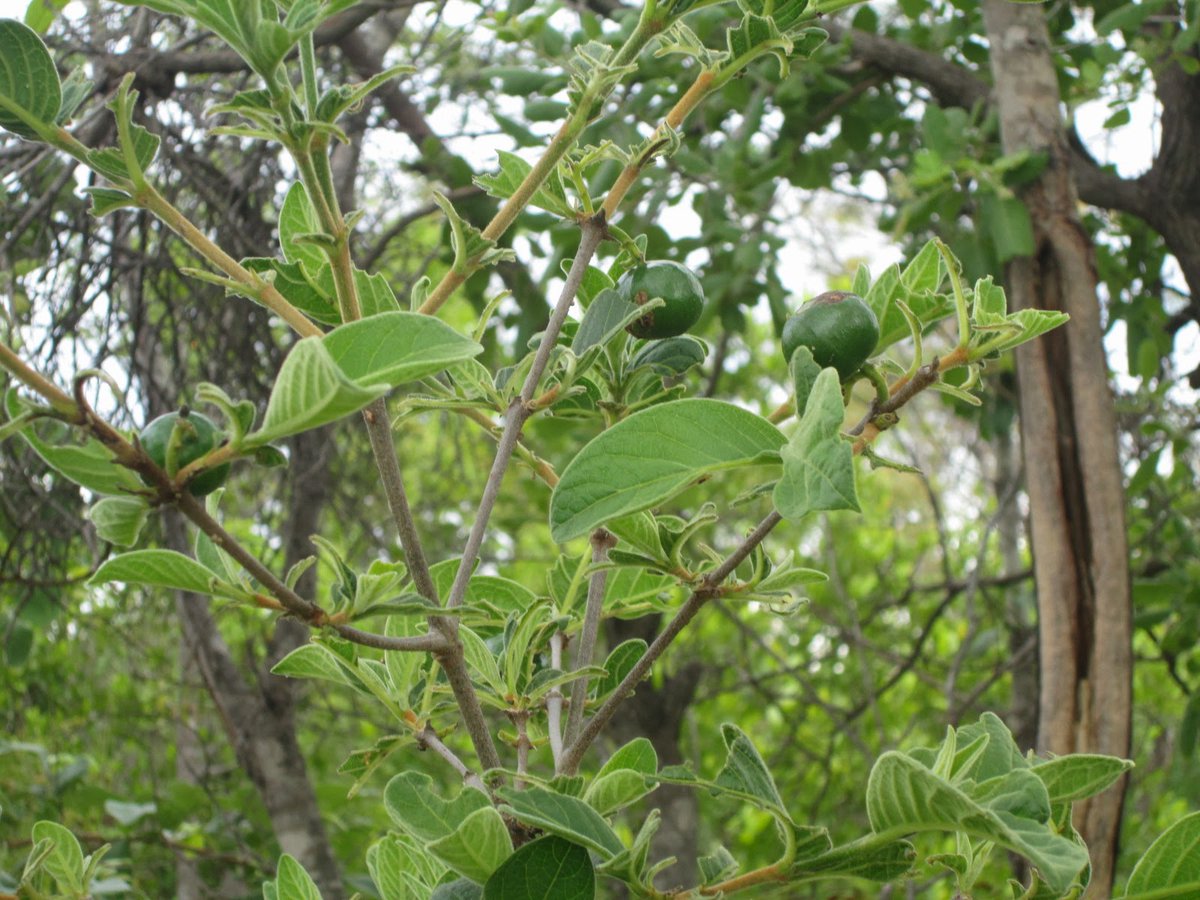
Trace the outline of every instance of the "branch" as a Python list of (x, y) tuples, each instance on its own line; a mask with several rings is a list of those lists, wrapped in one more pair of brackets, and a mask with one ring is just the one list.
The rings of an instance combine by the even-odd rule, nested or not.
[[(591, 665), (603, 607), (608, 571), (606, 564), (610, 550), (618, 543), (615, 535), (603, 528), (598, 528), (591, 534), (592, 563), (596, 568), (590, 577), (583, 625), (576, 649), (574, 668), (579, 670)], [(588, 678), (586, 674), (581, 676), (573, 683), (565, 739), (568, 745), (574, 742), (580, 731), (587, 698)]]
[(613, 692), (584, 727), (578, 737), (566, 750), (559, 770), (561, 774), (571, 775), (576, 772), (585, 752), (614, 715), (617, 709), (635, 690), (638, 684), (675, 638), (709, 600), (720, 595), (720, 585), (782, 519), (778, 512), (772, 510), (719, 567), (705, 576), (676, 614)]

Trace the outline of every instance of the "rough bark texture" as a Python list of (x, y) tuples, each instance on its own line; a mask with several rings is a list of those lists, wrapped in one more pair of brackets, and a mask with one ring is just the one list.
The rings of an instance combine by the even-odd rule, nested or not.
[[(1128, 756), (1131, 724), (1131, 603), (1122, 482), (1116, 442), (1116, 421), (1107, 376), (1091, 243), (1077, 216), (1077, 197), (1070, 173), (1070, 152), (1062, 121), (1055, 68), (1042, 8), (1004, 0), (985, 0), (984, 6), (1004, 151), (1047, 151), (1050, 162), (1040, 178), (1023, 193), (1035, 228), (1035, 254), (1009, 263), (1005, 276), (1011, 304), (1019, 308), (1036, 307), (1066, 310), (1073, 318), (1068, 325), (1018, 351), (1021, 419), (1039, 608), (1040, 654), (1039, 750), (1053, 753), (1094, 752)], [(1093, 854), (1091, 897), (1110, 897), (1125, 781), (1077, 809), (1076, 824)]]

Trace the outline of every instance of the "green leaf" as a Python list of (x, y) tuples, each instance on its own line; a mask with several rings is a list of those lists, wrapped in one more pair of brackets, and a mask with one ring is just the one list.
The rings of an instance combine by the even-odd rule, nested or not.
[[(90, 166), (109, 180), (120, 183), (127, 181), (132, 177), (121, 149), (114, 147), (88, 150), (87, 159)], [(134, 154), (138, 169), (143, 173), (155, 157), (161, 142), (159, 137), (142, 126), (130, 123)]]
[(858, 878), (878, 882), (889, 882), (905, 876), (911, 869), (916, 857), (915, 850), (909, 842), (901, 840), (881, 843), (871, 837), (864, 840), (832, 849), (820, 855), (799, 860), (789, 870), (789, 877), (796, 880), (839, 877)]
[(310, 275), (317, 273), (329, 263), (325, 254), (317, 245), (301, 240), (305, 235), (321, 233), (323, 229), (303, 184), (297, 182), (290, 187), (279, 215), (279, 229), (280, 243), (287, 262), (302, 264)]
[(625, 641), (611, 651), (604, 664), (606, 675), (594, 683), (596, 698), (603, 698), (614, 690), (648, 649), (648, 645), (644, 640), (635, 638)]
[(772, 458), (786, 440), (776, 427), (762, 417), (721, 401), (706, 399), (689, 399), (654, 406), (629, 416), (588, 443), (566, 468), (553, 493), (550, 508), (551, 537), (560, 543), (579, 536), (612, 519), (649, 509), (680, 493), (700, 477), (719, 470), (760, 463)]
[(505, 823), (499, 812), (494, 807), (488, 806), (471, 812), (452, 833), (441, 839), (428, 844), (426, 849), (456, 873), (480, 883), (484, 883), (513, 852), (513, 846)]
[(394, 386), (439, 372), (451, 365), (473, 357), (482, 352), (483, 346), (463, 336), (440, 320), (423, 314), (397, 311), (383, 313), (337, 327), (321, 338), (330, 357), (350, 381), (363, 389), (383, 385)]
[(286, 262), (269, 258), (252, 257), (241, 260), (243, 266), (260, 275), (264, 275), (288, 302), (319, 322), (335, 325), (341, 324), (341, 316), (333, 296), (332, 266), (324, 260), (317, 269), (310, 269), (298, 262)]
[(100, 539), (121, 547), (128, 547), (135, 544), (149, 513), (149, 506), (144, 499), (133, 497), (108, 497), (98, 501), (87, 511), (86, 516), (94, 525)]
[(1094, 754), (1071, 754), (1040, 763), (1032, 767), (1032, 772), (1042, 780), (1046, 787), (1051, 804), (1072, 802), (1094, 796), (1104, 791), (1118, 780), (1122, 774), (1134, 767), (1132, 762), (1114, 757)]
[(463, 646), (463, 653), (468, 666), (476, 675), (480, 676), (490, 689), (499, 697), (503, 697), (505, 693), (505, 685), (495, 657), (484, 641), (466, 625), (460, 627), (459, 633)]
[(118, 209), (133, 207), (137, 205), (129, 193), (117, 189), (102, 187), (86, 187), (82, 189), (89, 196), (92, 202), (91, 214), (97, 217), (101, 217)]
[(830, 367), (821, 371), (813, 386), (805, 412), (796, 431), (782, 451), (783, 473), (773, 492), (774, 504), (779, 513), (787, 519), (798, 519), (813, 511), (850, 509), (856, 511), (860, 510), (856, 492), (852, 449), (849, 443), (841, 437), (840, 430), (845, 414), (837, 372)]
[[(495, 175), (481, 175), (474, 178), (475, 183), (491, 196), (500, 199), (507, 199), (516, 191), (532, 169), (531, 165), (511, 152), (499, 151), (500, 169)], [(573, 218), (574, 212), (558, 172), (554, 170), (531, 197), (530, 204), (564, 218)]]
[(988, 230), (1000, 264), (1016, 257), (1032, 255), (1035, 248), (1033, 229), (1028, 210), (1024, 203), (1015, 197), (1000, 197), (993, 193), (980, 193), (981, 219)]
[[(430, 895), (430, 900), (483, 900), (483, 887), (470, 880), (463, 877), (454, 881), (439, 884)], [(405, 895), (404, 900), (409, 900), (409, 895)], [(412, 894), (413, 899), (420, 895)]]
[[(371, 273), (355, 268), (354, 277), (362, 319), (369, 318), (380, 314), (400, 311), (400, 304), (386, 277), (381, 273)], [(330, 293), (333, 293), (331, 274), (330, 276)]]
[[(18, 432), (34, 452), (50, 467), (69, 480), (97, 493), (103, 494), (126, 495), (145, 487), (133, 472), (117, 465), (111, 453), (95, 439), (89, 439), (82, 445), (56, 446), (40, 439), (31, 426)], [(5, 410), (10, 421), (22, 415), (22, 406), (16, 390), (9, 390), (5, 397)]]
[(316, 643), (309, 643), (294, 649), (272, 667), (271, 672), (277, 676), (323, 680), (342, 685), (355, 685), (354, 681), (336, 653), (324, 645)]
[[(1200, 812), (1195, 812), (1174, 823), (1155, 840), (1136, 864), (1126, 887), (1125, 900), (1133, 900), (1141, 894), (1154, 892), (1155, 897), (1175, 896), (1181, 899), (1200, 896)], [(1172, 888), (1177, 889), (1178, 893), (1156, 893)]]
[(423, 851), (419, 851), (405, 843), (405, 839), (395, 834), (389, 834), (371, 846), (366, 853), (367, 868), (382, 900), (410, 900), (428, 893), (428, 884), (437, 877), (428, 871), (432, 862)]
[(24, 15), (24, 23), (40, 34), (44, 34), (57, 16), (70, 0), (31, 0)]
[(497, 793), (505, 803), (500, 809), (521, 821), (591, 849), (605, 859), (610, 858), (624, 850), (620, 840), (600, 814), (582, 800), (539, 787), (529, 787), (520, 791), (502, 787)]
[(484, 238), (479, 230), (464, 220), (457, 212), (450, 201), (440, 193), (434, 192), (433, 197), (435, 203), (443, 210), (451, 230), (451, 242), (454, 253), (453, 271), (459, 274), (468, 275), (479, 268), (515, 259), (515, 252), (506, 248), (500, 248), (495, 241)]
[(727, 723), (720, 728), (727, 752), (725, 763), (714, 783), (723, 790), (757, 801), (764, 808), (774, 811), (787, 819), (786, 809), (771, 775), (758, 751), (747, 735), (734, 725)]
[(708, 352), (708, 348), (704, 341), (689, 335), (681, 336), (648, 342), (632, 359), (629, 369), (634, 370), (641, 367), (648, 367), (656, 374), (667, 376), (679, 375), (704, 362)]
[(484, 885), (483, 900), (591, 900), (595, 895), (595, 873), (587, 850), (560, 837), (549, 835), (533, 841), (523, 846), (500, 867)]
[(141, 584), (206, 594), (220, 593), (219, 588), (233, 589), (215, 577), (209, 569), (192, 559), (173, 550), (157, 549), (146, 549), (122, 554), (106, 560), (89, 580), (91, 586), (117, 581), (129, 584)]
[(25, 138), (38, 139), (37, 132), (23, 117), (27, 117), (49, 126), (53, 124), (62, 102), (62, 89), (58, 74), (48, 50), (36, 32), (26, 25), (12, 19), (0, 19), (0, 127)]
[(104, 811), (122, 826), (129, 826), (152, 814), (157, 811), (157, 806), (154, 802), (146, 803), (135, 803), (123, 802), (110, 799), (104, 802)]
[(428, 775), (408, 770), (392, 778), (384, 790), (384, 805), (389, 815), (398, 826), (418, 841), (426, 844), (440, 840), (454, 833), (465, 819), (478, 810), (491, 807), (488, 795), (472, 787), (464, 787), (452, 800), (443, 799), (433, 788), (434, 782)]
[(41, 867), (57, 881), (60, 887), (75, 895), (83, 895), (85, 887), (83, 878), (84, 870), (84, 863), (82, 851), (78, 841), (72, 832), (57, 823), (43, 820), (35, 823), (32, 829), (32, 839), (35, 845), (45, 840), (52, 844), (52, 848), (44, 857)]
[(360, 409), (387, 391), (386, 385), (361, 386), (348, 379), (319, 336), (302, 339), (296, 344), (283, 363), (271, 394), (261, 429), (246, 437), (245, 447), (261, 445), (285, 436), (312, 429), (336, 420)]
[(789, 362), (789, 369), (793, 385), (796, 411), (797, 416), (803, 417), (805, 413), (812, 390), (821, 371), (821, 367), (817, 364), (813, 358), (811, 349), (806, 346), (799, 346), (793, 353)]
[(316, 885), (300, 863), (291, 856), (285, 853), (280, 858), (277, 866), (276, 893), (278, 900), (321, 900), (321, 895)]
[(598, 776), (592, 781), (583, 799), (593, 808), (602, 815), (609, 815), (640, 799), (656, 786), (641, 773), (628, 769), (617, 769)]
[(1064, 893), (1088, 863), (1087, 850), (1078, 843), (1058, 834), (1050, 824), (982, 804), (908, 755), (890, 751), (883, 754), (872, 769), (868, 782), (867, 808), (873, 830), (881, 834), (901, 834), (925, 831), (964, 832), (970, 836), (990, 841), (1025, 856), (1037, 867), (1043, 880), (1054, 890)]
[(623, 299), (616, 289), (609, 288), (600, 292), (588, 307), (572, 341), (571, 348), (572, 352), (579, 356), (592, 347), (602, 345), (618, 334), (630, 323), (642, 315), (642, 309), (635, 304)]

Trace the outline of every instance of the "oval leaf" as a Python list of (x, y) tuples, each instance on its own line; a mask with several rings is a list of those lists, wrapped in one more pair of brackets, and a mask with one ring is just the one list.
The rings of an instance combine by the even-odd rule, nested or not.
[(612, 519), (654, 507), (682, 491), (700, 477), (711, 472), (761, 462), (779, 451), (787, 440), (776, 427), (760, 416), (727, 403), (709, 399), (690, 399), (652, 407), (628, 417), (593, 440), (566, 467), (552, 497), (550, 509), (551, 536), (556, 542), (563, 542), (582, 535)]
[(49, 52), (37, 33), (23, 23), (10, 19), (0, 19), (0, 99), (0, 127), (25, 138), (37, 139), (37, 132), (17, 113), (18, 109), (31, 118), (52, 125), (62, 103), (61, 82)]
[(206, 567), (176, 551), (160, 549), (151, 549), (130, 552), (113, 557), (104, 562), (88, 582), (93, 585), (117, 581), (133, 584), (142, 584), (202, 593), (213, 593), (213, 587), (221, 582)]
[(483, 892), (483, 900), (591, 900), (595, 895), (595, 874), (587, 849), (552, 835), (537, 839), (523, 846), (515, 853), (488, 879)]
[(1125, 895), (1129, 900), (1143, 893), (1156, 892), (1154, 896), (1166, 896), (1158, 892), (1166, 889), (1188, 886), (1193, 890), (1175, 895), (1181, 897), (1197, 895), (1191, 891), (1200, 892), (1200, 811), (1187, 816), (1175, 823), (1156, 839), (1135, 866), (1130, 878)]
[(438, 372), (453, 364), (472, 358), (482, 352), (482, 345), (465, 337), (438, 319), (418, 313), (397, 311), (383, 313), (343, 325), (329, 332), (322, 340), (332, 359), (354, 384), (366, 388), (382, 385), (394, 386)]

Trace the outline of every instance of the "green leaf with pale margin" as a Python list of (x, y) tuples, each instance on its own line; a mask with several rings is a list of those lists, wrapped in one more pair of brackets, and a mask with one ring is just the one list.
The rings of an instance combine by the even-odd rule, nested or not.
[(689, 335), (648, 342), (633, 358), (629, 366), (630, 370), (647, 367), (657, 374), (665, 376), (679, 375), (704, 362), (708, 352), (708, 347), (704, 341)]
[(361, 386), (350, 380), (333, 358), (320, 337), (302, 339), (295, 345), (282, 365), (271, 394), (261, 429), (246, 437), (244, 447), (250, 448), (293, 434), (316, 428), (355, 412), (388, 391), (386, 385)]
[(484, 883), (513, 852), (513, 845), (505, 823), (499, 812), (494, 807), (488, 806), (470, 813), (450, 835), (427, 844), (428, 851), (444, 863), (453, 871), (476, 882)]
[(86, 518), (92, 522), (100, 539), (121, 547), (128, 547), (135, 544), (148, 515), (149, 507), (144, 499), (133, 497), (107, 497), (93, 504), (86, 513)]
[(48, 50), (36, 32), (26, 25), (12, 19), (0, 19), (0, 127), (22, 137), (37, 140), (37, 132), (17, 115), (13, 108), (20, 110), (31, 118), (49, 126), (53, 124), (62, 102), (62, 89), (58, 74)]
[[(532, 169), (531, 165), (511, 152), (499, 151), (500, 171), (494, 174), (476, 176), (473, 181), (490, 196), (500, 199), (507, 199), (513, 195)], [(530, 204), (564, 218), (572, 218), (574, 213), (560, 176), (556, 168), (546, 179), (530, 199)]]
[(637, 738), (616, 751), (606, 762), (589, 785), (583, 798), (588, 804), (602, 814), (607, 815), (639, 799), (653, 789), (655, 783), (647, 776), (652, 776), (657, 772), (658, 760), (652, 744), (645, 738)]
[(319, 272), (329, 262), (325, 254), (317, 245), (301, 240), (304, 235), (322, 233), (321, 225), (303, 184), (297, 182), (290, 187), (280, 212), (278, 226), (281, 247), (287, 262), (302, 264), (310, 276)]
[[(970, 779), (980, 782), (1006, 774), (1012, 770), (1030, 768), (1030, 763), (1016, 743), (1010, 730), (998, 716), (991, 712), (983, 712), (977, 722), (966, 724), (957, 729), (955, 743), (957, 748), (951, 773), (955, 781)], [(986, 738), (986, 742), (976, 751), (975, 742), (981, 738)]]
[(484, 641), (476, 633), (466, 626), (461, 626), (459, 632), (465, 659), (469, 668), (486, 683), (489, 688), (499, 697), (503, 697), (505, 693), (505, 686), (495, 657)]
[(785, 818), (790, 818), (772, 777), (763, 759), (747, 735), (734, 725), (727, 723), (720, 728), (727, 752), (725, 763), (714, 783), (723, 790), (754, 800), (763, 808), (770, 809)]
[(135, 551), (112, 557), (104, 562), (89, 580), (87, 584), (96, 585), (119, 581), (128, 584), (139, 584), (207, 594), (221, 593), (219, 589), (232, 590), (232, 586), (222, 583), (209, 569), (192, 559), (175, 551), (163, 549), (148, 549)]
[(341, 316), (332, 293), (332, 268), (328, 262), (322, 262), (320, 269), (311, 270), (297, 262), (285, 262), (277, 259), (252, 257), (241, 260), (242, 265), (259, 275), (264, 275), (287, 301), (310, 317), (322, 323), (336, 325), (341, 324)]
[(1091, 754), (1071, 754), (1032, 766), (1032, 772), (1040, 778), (1046, 786), (1051, 803), (1073, 802), (1094, 796), (1104, 791), (1118, 780), (1123, 773), (1133, 768), (1133, 762), (1113, 757)]
[(604, 664), (606, 675), (594, 682), (594, 691), (597, 699), (603, 698), (615, 690), (649, 647), (644, 640), (634, 638), (620, 644), (610, 652)]
[(388, 781), (384, 794), (384, 805), (392, 820), (403, 830), (422, 843), (437, 841), (455, 832), (461, 822), (477, 810), (491, 807), (490, 800), (483, 792), (471, 787), (465, 787), (451, 800), (443, 799), (434, 789), (433, 779), (422, 773), (407, 770)]
[(735, 406), (712, 399), (688, 399), (647, 408), (624, 419), (588, 443), (565, 469), (550, 501), (551, 538), (560, 543), (582, 535), (612, 519), (654, 507), (689, 487), (696, 479), (716, 471), (765, 462), (774, 457), (786, 439), (768, 420)]
[(484, 885), (483, 900), (591, 900), (595, 895), (595, 872), (587, 849), (552, 835), (540, 838), (523, 846), (500, 867)]
[(368, 849), (366, 856), (367, 867), (382, 900), (408, 900), (429, 895), (429, 886), (436, 882), (444, 873), (443, 867), (429, 856), (422, 847), (415, 847), (408, 843), (409, 839), (393, 833), (379, 840)]
[(822, 371), (814, 383), (805, 412), (796, 431), (782, 451), (783, 473), (773, 492), (774, 506), (785, 519), (798, 519), (813, 511), (846, 509), (860, 511), (856, 492), (852, 448), (839, 432), (845, 415), (837, 371), (828, 367)]
[(92, 201), (91, 214), (98, 218), (118, 209), (134, 207), (136, 204), (131, 195), (126, 192), (117, 189), (101, 187), (86, 187), (82, 189)]
[[(1182, 899), (1200, 897), (1200, 812), (1195, 812), (1181, 819), (1166, 830), (1154, 841), (1136, 864), (1126, 887), (1125, 900), (1133, 900), (1144, 893), (1158, 897), (1173, 896)], [(1157, 893), (1167, 889), (1176, 889), (1178, 893)]]
[(84, 894), (84, 863), (82, 850), (74, 834), (63, 826), (51, 821), (39, 821), (32, 827), (32, 839), (35, 845), (48, 840), (53, 846), (44, 858), (40, 866), (57, 881), (59, 886), (71, 894), (80, 895)]
[(369, 388), (381, 385), (394, 386), (439, 372), (451, 365), (473, 357), (484, 351), (481, 345), (463, 336), (440, 320), (420, 313), (396, 311), (383, 313), (337, 327), (321, 338), (331, 358), (349, 380), (360, 387)]
[[(400, 311), (400, 304), (387, 278), (381, 273), (371, 273), (355, 268), (354, 277), (360, 308), (360, 314), (364, 319), (381, 314)], [(330, 292), (333, 292), (331, 273), (330, 275)]]
[(275, 886), (277, 900), (322, 900), (321, 895), (316, 885), (300, 863), (291, 856), (285, 853), (280, 857), (277, 867), (277, 875)]
[(799, 860), (788, 871), (789, 878), (795, 881), (839, 877), (864, 879), (876, 882), (889, 882), (904, 876), (911, 870), (917, 854), (909, 841), (899, 840), (880, 844), (869, 838), (859, 842), (835, 848), (817, 856)]
[(433, 200), (442, 210), (446, 217), (451, 230), (451, 242), (454, 254), (453, 271), (460, 274), (467, 275), (479, 268), (515, 259), (515, 252), (510, 249), (498, 247), (495, 241), (484, 238), (479, 230), (460, 217), (450, 200), (441, 194), (434, 191)]
[[(122, 495), (145, 488), (133, 472), (116, 464), (112, 455), (101, 443), (90, 438), (82, 445), (55, 446), (39, 438), (32, 427), (26, 427), (18, 432), (34, 452), (50, 467), (69, 480), (96, 493)], [(5, 397), (5, 408), (9, 421), (18, 418), (24, 410), (16, 390), (9, 390)], [(70, 433), (64, 428), (64, 434)]]
[[(128, 181), (131, 176), (122, 150), (116, 147), (88, 150), (87, 159), (90, 166), (105, 177), (114, 182)], [(156, 155), (161, 142), (159, 137), (140, 125), (130, 123), (135, 158), (138, 168), (144, 172)]]
[(908, 755), (890, 751), (883, 754), (872, 769), (867, 787), (867, 808), (873, 830), (878, 833), (901, 834), (925, 831), (964, 832), (970, 836), (994, 842), (1025, 857), (1037, 867), (1042, 878), (1055, 890), (1064, 892), (1088, 863), (1087, 849), (1055, 832), (1051, 824), (1019, 816), (1002, 808), (994, 809), (979, 802)]
[(702, 885), (710, 885), (727, 878), (737, 871), (740, 865), (724, 845), (718, 845), (712, 854), (699, 857), (697, 861)]
[(793, 354), (789, 362), (789, 369), (794, 391), (794, 399), (797, 416), (803, 417), (805, 413), (812, 390), (817, 378), (820, 374), (821, 368), (813, 358), (811, 348), (804, 346), (799, 346)]
[(322, 644), (310, 643), (294, 649), (271, 668), (272, 674), (285, 677), (322, 680), (337, 684), (354, 686), (354, 681), (338, 655)]
[(618, 291), (610, 288), (600, 292), (588, 307), (571, 343), (571, 351), (579, 356), (591, 347), (602, 345), (619, 333), (631, 322), (643, 315), (641, 307), (622, 298)]
[(623, 850), (623, 845), (613, 830), (599, 813), (582, 800), (539, 787), (528, 787), (519, 791), (508, 788), (499, 788), (498, 793), (504, 804), (500, 810), (523, 822), (587, 847), (607, 860)]

